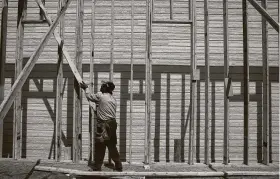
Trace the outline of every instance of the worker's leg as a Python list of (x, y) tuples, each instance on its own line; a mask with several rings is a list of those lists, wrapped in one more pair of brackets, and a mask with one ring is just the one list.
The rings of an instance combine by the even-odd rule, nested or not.
[(97, 171), (101, 170), (101, 166), (103, 165), (104, 156), (105, 156), (106, 145), (104, 141), (102, 140), (100, 140), (100, 131), (102, 131), (102, 127), (101, 129), (100, 125), (97, 125), (97, 132), (95, 138), (95, 146), (94, 163), (94, 169), (92, 170), (97, 170)]
[(108, 123), (110, 127), (110, 140), (105, 142), (108, 148), (110, 155), (115, 164), (115, 169), (118, 171), (122, 171), (122, 164), (120, 160), (120, 156), (116, 146), (117, 142), (117, 137), (116, 132), (117, 128), (117, 124), (115, 120), (112, 120), (109, 122)]

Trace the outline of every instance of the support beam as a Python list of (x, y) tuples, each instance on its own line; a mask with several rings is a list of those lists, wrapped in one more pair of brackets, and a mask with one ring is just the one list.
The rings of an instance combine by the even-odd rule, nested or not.
[(248, 0), (252, 5), (263, 17), (264, 18), (265, 18), (276, 31), (279, 32), (279, 23), (276, 23), (278, 22), (274, 20), (265, 9), (266, 8), (261, 7), (256, 1), (257, 0)]
[[(63, 53), (62, 49), (64, 44), (62, 42), (59, 46), (58, 44), (58, 57), (57, 70), (56, 89), (56, 110), (55, 137), (55, 159), (57, 162), (61, 161), (61, 147), (62, 141), (61, 137), (62, 131), (62, 111), (63, 91)], [(64, 39), (64, 28), (65, 24), (64, 22), (64, 18), (62, 15), (59, 26), (59, 30), (60, 38), (63, 39)], [(58, 3), (58, 13), (63, 5), (64, 7), (65, 1), (66, 0), (59, 0)]]
[(67, 0), (65, 5), (60, 11), (60, 12), (54, 21), (50, 28), (43, 37), (41, 42), (31, 56), (23, 69), (16, 80), (15, 81), (9, 93), (0, 106), (0, 125), (3, 125), (3, 120), (12, 104), (15, 98), (17, 93), (21, 90), (22, 87), (29, 75), (35, 64), (38, 59), (51, 36), (59, 22), (60, 19), (65, 12), (69, 6), (72, 0)]
[(114, 79), (114, 32), (115, 16), (115, 3), (114, 1), (116, 0), (111, 0), (111, 36), (110, 53), (110, 70), (109, 77), (110, 81), (113, 81)]
[[(94, 61), (95, 43), (95, 6), (96, 0), (92, 0), (91, 15), (91, 47), (90, 66), (90, 87), (89, 85), (90, 93), (93, 94), (94, 92)], [(89, 134), (90, 142), (89, 140), (90, 147), (89, 145), (90, 150), (89, 155), (89, 163), (93, 162), (94, 161), (95, 141), (95, 130), (96, 126), (94, 118), (94, 112), (92, 107), (90, 105), (89, 107)]]
[[(80, 75), (74, 62), (71, 58), (66, 47), (64, 45), (63, 47), (63, 53), (65, 58), (68, 62), (71, 69), (75, 77), (79, 83), (82, 83), (83, 80), (82, 79), (81, 75)], [(50, 27), (52, 24), (52, 20), (50, 16), (49, 16), (45, 7), (42, 3), (41, 0), (35, 0), (39, 7), (42, 11), (42, 13), (46, 19), (47, 22)], [(59, 33), (55, 30), (53, 33), (56, 40), (58, 44), (60, 44), (62, 43), (62, 39), (60, 37)], [(67, 1), (71, 1), (73, 0), (69, 0)]]
[(45, 20), (23, 20), (22, 23), (25, 24), (43, 24), (48, 22)]
[[(82, 158), (82, 92), (79, 83), (80, 82), (76, 80), (78, 79), (74, 79), (74, 97), (73, 95), (74, 101), (74, 113), (73, 118), (74, 116), (73, 127), (73, 162), (78, 163)], [(84, 4), (84, 0), (77, 0), (76, 25), (76, 66), (79, 74), (81, 75), (82, 73), (82, 65), (83, 45), (83, 28)]]
[(133, 112), (133, 81), (134, 73), (133, 69), (134, 65), (134, 46), (133, 39), (134, 41), (134, 0), (131, 0), (131, 56), (130, 73), (131, 73), (130, 78), (130, 112), (129, 129), (129, 162), (131, 165), (132, 161), (132, 130)]
[[(3, 0), (2, 3), (2, 9), (1, 14), (2, 12), (1, 27), (1, 43), (0, 58), (0, 105), (4, 99), (5, 83), (5, 72), (6, 54), (7, 35), (8, 11), (8, 0)], [(0, 158), (2, 158), (3, 142), (3, 125), (0, 125)]]
[(145, 138), (144, 163), (146, 164), (150, 164), (150, 160), (151, 138), (151, 76), (152, 78), (151, 71), (151, 44), (152, 38), (151, 40), (152, 30), (152, 10), (153, 0), (146, 0), (147, 12), (146, 16), (147, 20), (146, 31), (146, 57), (145, 74), (146, 72), (145, 79), (146, 83), (145, 102)]
[[(263, 110), (262, 115), (263, 113), (263, 164), (268, 165), (269, 163), (269, 90), (269, 72), (268, 53), (268, 41), (267, 43), (268, 35), (268, 30), (266, 18), (262, 17), (262, 53), (263, 81), (263, 98), (262, 102)], [(262, 0), (261, 4), (264, 9), (268, 8), (267, 7), (267, 0)]]
[(226, 166), (229, 162), (229, 117), (229, 98), (227, 90), (228, 89), (229, 69), (229, 65), (228, 40), (229, 36), (228, 31), (228, 0), (223, 0), (223, 23), (224, 47), (224, 130), (223, 157), (223, 162)]
[(173, 1), (174, 0), (170, 0), (170, 20), (173, 20), (173, 3), (174, 5)]
[(244, 102), (244, 144), (243, 163), (247, 165), (249, 164), (249, 117), (249, 57), (248, 38), (248, 9), (247, 0), (242, 0), (243, 23), (243, 66), (244, 84), (243, 88)]
[[(15, 73), (15, 78), (17, 78), (21, 72), (23, 64), (23, 50), (24, 30), (24, 26), (23, 22), (26, 18), (27, 12), (27, 0), (19, 0), (18, 3), (18, 12), (17, 27), (16, 52)], [(21, 102), (22, 94), (20, 89), (16, 94), (15, 100), (14, 103), (14, 108), (13, 129), (13, 159), (17, 159), (21, 158), (22, 132), (22, 124), (21, 126), (22, 120), (22, 109)]]
[(205, 45), (205, 152), (204, 157), (205, 157), (204, 162), (207, 166), (209, 163), (209, 86), (210, 76), (209, 57), (209, 17), (208, 10), (209, 12), (208, 0), (204, 0), (204, 33), (205, 41), (204, 39)]
[(190, 121), (189, 140), (189, 154), (188, 163), (191, 165), (193, 165), (194, 161), (193, 162), (195, 148), (194, 144), (195, 136), (194, 138), (195, 130), (194, 128), (195, 126), (197, 111), (197, 94), (196, 96), (197, 90), (197, 82), (196, 77), (195, 79), (197, 68), (196, 55), (196, 0), (192, 0), (194, 1), (190, 1), (190, 5), (191, 9), (190, 16), (192, 22), (191, 27), (191, 101), (191, 112)]
[[(44, 16), (42, 10), (40, 8), (40, 20), (44, 20)], [(45, 0), (41, 0), (43, 4), (44, 6), (45, 4)]]

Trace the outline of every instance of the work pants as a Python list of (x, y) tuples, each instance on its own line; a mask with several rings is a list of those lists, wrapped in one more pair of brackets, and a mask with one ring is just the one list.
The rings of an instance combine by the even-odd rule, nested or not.
[[(101, 169), (102, 164), (103, 164), (104, 157), (105, 155), (106, 147), (108, 148), (110, 157), (111, 157), (115, 164), (115, 169), (118, 170), (122, 170), (122, 165), (120, 160), (120, 156), (116, 146), (117, 142), (117, 137), (116, 132), (117, 128), (117, 124), (116, 120), (112, 119), (114, 120), (108, 120), (106, 123), (108, 124), (109, 130), (107, 130), (108, 132), (109, 140), (105, 140), (101, 142), (99, 141), (101, 140), (95, 140), (95, 153), (94, 157), (95, 165), (96, 168)], [(100, 128), (100, 125), (97, 124), (97, 132), (102, 130), (104, 129)]]

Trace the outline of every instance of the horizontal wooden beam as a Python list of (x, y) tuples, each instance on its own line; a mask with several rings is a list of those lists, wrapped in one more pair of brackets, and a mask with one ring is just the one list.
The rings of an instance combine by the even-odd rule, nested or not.
[(162, 20), (153, 20), (152, 23), (157, 24), (190, 24), (193, 22), (191, 21), (185, 21), (171, 20), (164, 20), (166, 21)]
[[(79, 83), (82, 83), (83, 80), (82, 79), (81, 75), (80, 75), (74, 62), (71, 58), (68, 52), (66, 47), (64, 45), (62, 49), (62, 50), (66, 60), (67, 60), (72, 71), (76, 79)], [(48, 24), (50, 26), (52, 25), (52, 21), (50, 17), (47, 12), (46, 8), (45, 7), (41, 1), (42, 0), (35, 0), (41, 10), (42, 13), (44, 17), (45, 17)], [(56, 29), (53, 33), (56, 40), (59, 45), (63, 43), (61, 38), (57, 30)]]
[(22, 23), (27, 24), (38, 24), (47, 23), (47, 21), (45, 20), (23, 20)]
[(267, 11), (254, 0), (248, 0), (257, 11), (264, 17), (277, 32), (279, 32), (279, 23), (272, 18)]
[(61, 173), (65, 173), (73, 175), (92, 176), (141, 176), (166, 177), (170, 176), (177, 177), (213, 177), (234, 176), (279, 176), (279, 172), (261, 171), (226, 171), (220, 172), (222, 171), (212, 172), (204, 172), (206, 171), (198, 172), (124, 172), (108, 172), (96, 171), (92, 172), (88, 171), (76, 170), (63, 168), (53, 167), (41, 166), (37, 166), (36, 165), (35, 170), (40, 171), (57, 172)]
[(67, 0), (66, 4), (65, 5), (61, 10), (54, 22), (44, 36), (41, 42), (37, 48), (33, 53), (23, 69), (14, 83), (11, 90), (8, 95), (1, 104), (0, 109), (0, 125), (2, 125), (3, 120), (10, 108), (16, 96), (17, 92), (21, 89), (29, 75), (35, 64), (38, 59), (51, 36), (59, 22), (60, 19), (67, 9), (70, 4), (72, 0)]

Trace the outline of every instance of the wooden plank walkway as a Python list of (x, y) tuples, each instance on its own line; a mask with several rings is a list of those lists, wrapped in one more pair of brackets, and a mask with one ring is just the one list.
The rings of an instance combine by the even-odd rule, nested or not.
[[(152, 177), (156, 176), (156, 173), (166, 175), (172, 173), (185, 174), (186, 176), (191, 175), (196, 176), (196, 178), (200, 178), (209, 174), (213, 177), (218, 177), (219, 174), (224, 175), (231, 176), (237, 178), (239, 177), (246, 178), (254, 177), (261, 178), (262, 176), (272, 178), (279, 178), (279, 166), (275, 164), (266, 166), (261, 164), (253, 164), (249, 166), (245, 165), (237, 164), (231, 164), (227, 165), (219, 164), (208, 165), (200, 164), (189, 165), (185, 163), (158, 163), (152, 164), (150, 170), (146, 170), (143, 168), (143, 164), (139, 163), (131, 164), (124, 163), (124, 172), (120, 173), (124, 178), (130, 178), (127, 176), (123, 176), (126, 174), (136, 173), (133, 178), (142, 176), (141, 174)], [(41, 161), (40, 164), (35, 167), (35, 171), (29, 175), (29, 179), (36, 178), (43, 178), (48, 176), (48, 178), (67, 178), (67, 176), (60, 172), (52, 172), (38, 171), (38, 168), (46, 167), (50, 167), (67, 169), (71, 171), (75, 170), (89, 175), (93, 172), (88, 172), (89, 168), (85, 162), (81, 162), (80, 164), (68, 162), (61, 162)], [(37, 161), (18, 160), (4, 159), (0, 159), (0, 178), (6, 178), (4, 177), (15, 178), (25, 178), (34, 166)], [(117, 172), (115, 172), (110, 168), (103, 166), (102, 171), (105, 171), (99, 174), (106, 175), (104, 172), (109, 172), (106, 174), (117, 175)], [(203, 173), (203, 176), (198, 176)]]

